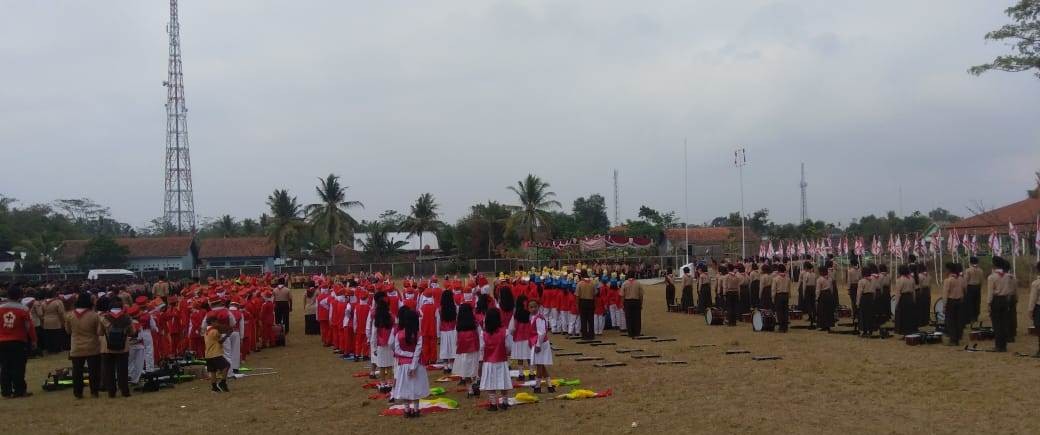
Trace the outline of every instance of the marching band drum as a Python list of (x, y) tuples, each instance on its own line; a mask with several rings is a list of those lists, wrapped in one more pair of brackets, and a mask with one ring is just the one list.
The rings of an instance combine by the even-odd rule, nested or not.
[(767, 331), (771, 332), (775, 330), (777, 320), (774, 312), (771, 310), (760, 309), (762, 310), (757, 310), (753, 313), (752, 322), (753, 331), (760, 332)]

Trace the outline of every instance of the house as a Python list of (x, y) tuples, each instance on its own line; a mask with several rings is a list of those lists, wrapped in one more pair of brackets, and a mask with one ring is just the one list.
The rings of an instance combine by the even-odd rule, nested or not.
[(237, 238), (218, 238), (202, 239), (199, 243), (199, 258), (204, 268), (254, 267), (259, 266), (266, 272), (274, 270), (275, 262), (279, 255), (278, 247), (274, 242), (265, 237), (241, 237)]
[[(387, 234), (387, 239), (394, 241), (403, 241), (407, 243), (401, 247), (401, 251), (408, 253), (419, 253), (420, 249), (424, 255), (430, 253), (440, 251), (439, 242), (435, 233), (431, 232), (422, 232), (422, 242), (423, 246), (420, 246), (419, 236), (405, 232), (392, 232)], [(365, 252), (364, 244), (369, 240), (369, 234), (363, 232), (355, 233), (354, 250), (358, 252)]]
[[(662, 249), (662, 255), (676, 254), (681, 255), (685, 252), (687, 256), (709, 256), (720, 257), (725, 255), (736, 256), (741, 256), (741, 226), (733, 227), (699, 227), (681, 228), (665, 229), (665, 242)], [(761, 237), (751, 229), (746, 228), (743, 235), (745, 242), (745, 249), (746, 255), (757, 255)]]
[(1009, 224), (1013, 225), (1029, 253), (1037, 230), (1037, 220), (1040, 215), (1040, 197), (1031, 197), (1021, 200), (944, 226), (946, 231), (955, 231), (959, 234), (977, 234), (980, 241), (986, 239), (991, 232), (1001, 236), (1006, 236), (1009, 232)]
[[(172, 237), (138, 238), (115, 238), (116, 243), (127, 248), (128, 252), (126, 269), (136, 271), (179, 270), (194, 269), (198, 255), (198, 249), (192, 236), (174, 236)], [(59, 248), (55, 259), (61, 272), (68, 273), (73, 272), (87, 272), (79, 268), (79, 259), (86, 250), (89, 240), (65, 240)]]
[(22, 258), (22, 254), (12, 251), (0, 251), (0, 272), (14, 272), (16, 265)]

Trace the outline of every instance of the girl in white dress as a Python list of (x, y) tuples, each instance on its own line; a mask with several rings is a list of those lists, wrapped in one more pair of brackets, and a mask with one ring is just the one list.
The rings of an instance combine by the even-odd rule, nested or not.
[[(541, 393), (541, 384), (543, 380), (547, 386), (549, 393), (556, 393), (555, 387), (552, 383), (548, 369), (553, 363), (552, 347), (549, 341), (549, 325), (547, 321), (541, 314), (533, 315), (531, 320), (532, 334), (528, 341), (531, 348), (530, 364), (535, 367), (536, 375), (534, 389), (534, 393)], [(533, 299), (528, 302), (528, 311), (535, 313), (539, 313), (539, 302)]]
[(430, 388), (426, 370), (420, 363), (423, 341), (419, 333), (419, 319), (417, 313), (409, 309), (401, 309), (398, 318), (399, 326), (390, 339), (395, 360), (394, 375), (395, 383), (390, 396), (396, 400), (405, 401), (405, 417), (420, 417), (419, 401), (428, 396)]
[[(517, 298), (512, 318), (508, 320), (509, 324), (508, 333), (512, 339), (510, 347), (511, 351), (510, 358), (518, 363), (518, 368), (520, 372), (519, 380), (523, 381), (527, 379), (526, 372), (531, 355), (531, 346), (528, 340), (532, 334), (532, 326), (530, 322), (530, 314), (527, 309), (527, 297), (522, 295)], [(534, 373), (530, 373), (530, 378), (534, 379)]]
[(395, 361), (394, 354), (390, 345), (390, 338), (394, 333), (394, 325), (385, 293), (377, 293), (375, 310), (368, 320), (366, 328), (366, 332), (372, 354), (372, 364), (378, 371), (379, 382), (377, 386), (379, 391), (383, 393), (388, 393), (392, 389), (387, 381)]
[(487, 312), (484, 322), (484, 331), (482, 335), (482, 346), (483, 361), (481, 369), (480, 389), (489, 393), (489, 411), (507, 410), (509, 406), (507, 399), (507, 394), (512, 388), (512, 382), (509, 372), (508, 360), (509, 356), (509, 344), (510, 339), (507, 328), (502, 326), (502, 320), (499, 310), (495, 309)]
[(468, 304), (460, 304), (458, 310), (456, 328), (456, 336), (454, 362), (452, 371), (453, 375), (460, 377), (459, 385), (463, 386), (472, 383), (472, 387), (466, 397), (474, 397), (479, 396), (479, 389), (476, 381), (479, 371), (482, 346), (482, 331), (474, 317), (472, 305)]
[[(440, 308), (437, 312), (438, 338), (439, 338), (438, 355), (439, 360), (444, 364), (444, 370), (446, 374), (451, 371), (454, 362), (457, 334), (456, 329), (457, 311), (453, 296), (451, 292), (442, 292), (440, 303)], [(432, 345), (431, 342), (426, 345)]]

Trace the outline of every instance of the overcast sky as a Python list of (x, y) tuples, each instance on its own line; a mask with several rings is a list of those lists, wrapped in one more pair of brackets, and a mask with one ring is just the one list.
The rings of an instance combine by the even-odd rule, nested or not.
[[(437, 196), (445, 219), (454, 221), (478, 201), (515, 201), (507, 187), (531, 171), (549, 182), (568, 211), (574, 198), (598, 192), (607, 198), (613, 219), (612, 168), (620, 169), (622, 219), (634, 218), (640, 205), (683, 213), (683, 141), (689, 144), (690, 222), (702, 222), (739, 208), (738, 174), (732, 163), (733, 148), (745, 146), (751, 163), (745, 169), (746, 210), (769, 208), (775, 221), (794, 221), (799, 216), (798, 163), (806, 162), (810, 217), (847, 224), (851, 217), (899, 209), (899, 186), (905, 212), (943, 206), (962, 216), (975, 199), (992, 206), (1022, 199), (1040, 162), (1040, 80), (1027, 73), (992, 73), (973, 78), (965, 70), (1008, 50), (1002, 44), (985, 42), (982, 35), (1008, 21), (1002, 11), (1012, 0), (888, 1), (466, 1), (336, 1), (182, 0), (180, 10), (190, 144), (197, 214), (256, 217), (273, 188), (287, 188), (305, 204), (314, 202), (316, 178), (332, 172), (341, 175), (351, 197), (367, 205), (354, 216), (371, 220), (386, 208), (402, 211), (423, 191)], [(86, 196), (111, 207), (115, 217), (139, 226), (162, 214), (168, 5), (162, 0), (75, 2), (10, 0), (0, 15), (0, 193), (31, 203)]]

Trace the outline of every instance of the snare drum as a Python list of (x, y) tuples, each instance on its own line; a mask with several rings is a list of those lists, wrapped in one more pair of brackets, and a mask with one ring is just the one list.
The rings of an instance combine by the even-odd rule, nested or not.
[(1028, 328), (1028, 335), (1033, 336), (1039, 336), (1038, 331), (1036, 327), (1031, 326), (1029, 327)]
[(740, 315), (739, 320), (742, 322), (751, 322), (752, 320), (752, 313), (745, 313)]
[(752, 322), (753, 330), (757, 332), (768, 331), (774, 331), (776, 324), (776, 317), (774, 311), (762, 309), (764, 310), (757, 310), (753, 313)]
[(788, 314), (789, 321), (790, 320), (802, 320), (804, 316), (804, 312), (800, 310), (790, 310)]
[(725, 317), (723, 310), (720, 308), (715, 307), (707, 308), (704, 314), (705, 320), (707, 325), (721, 325), (724, 323)]
[(981, 341), (990, 340), (994, 339), (994, 334), (991, 328), (983, 328), (985, 329), (974, 330), (970, 332), (970, 339), (973, 341)]
[(941, 344), (943, 335), (940, 331), (928, 334), (924, 334), (924, 340), (926, 344)]
[(907, 345), (914, 346), (920, 345), (924, 343), (924, 340), (921, 334), (910, 334), (905, 336), (904, 335), (904, 340)]

